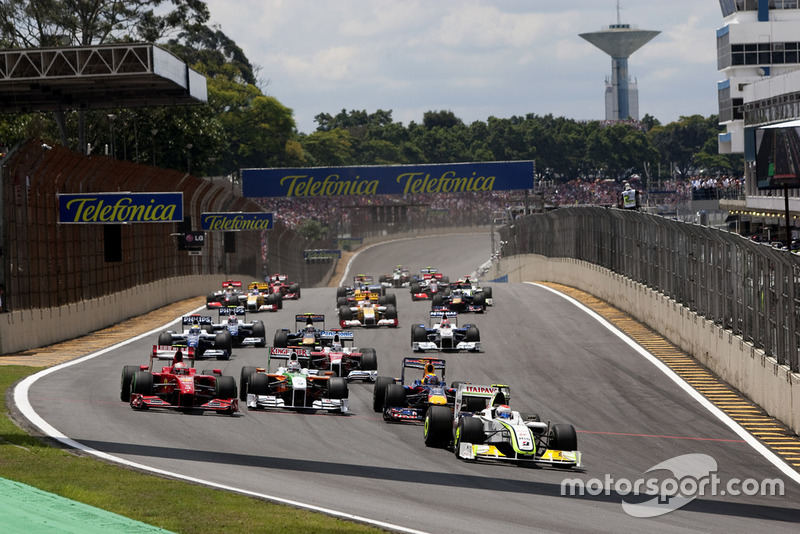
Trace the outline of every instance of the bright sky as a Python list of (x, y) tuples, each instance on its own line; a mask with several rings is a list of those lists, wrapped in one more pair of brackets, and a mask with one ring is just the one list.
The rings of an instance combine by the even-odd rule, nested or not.
[[(597, 31), (617, 22), (617, 0), (206, 0), (213, 23), (236, 42), (259, 71), (263, 91), (293, 110), (299, 132), (312, 133), (318, 127), (313, 117), (320, 113), (338, 114), (341, 110), (391, 110), (394, 122), (421, 122), (425, 111), (449, 110), (466, 123), (515, 116), (551, 114), (579, 120), (604, 120), (604, 83), (611, 74), (611, 57), (579, 37), (579, 33)], [(724, 77), (717, 71), (715, 31), (724, 24), (717, 0), (620, 0), (620, 20), (636, 28), (662, 32), (629, 58), (629, 74), (638, 82), (640, 117), (649, 113), (665, 124), (692, 113), (707, 116), (718, 113), (716, 82)]]

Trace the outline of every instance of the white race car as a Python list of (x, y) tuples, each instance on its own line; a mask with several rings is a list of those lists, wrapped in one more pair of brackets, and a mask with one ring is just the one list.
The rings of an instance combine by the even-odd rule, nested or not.
[(454, 311), (436, 310), (430, 312), (429, 327), (419, 324), (411, 325), (411, 342), (412, 350), (416, 352), (429, 350), (446, 351), (459, 351), (482, 352), (480, 335), (477, 325), (467, 324), (459, 329), (457, 319), (458, 313)]
[(524, 463), (530, 462), (572, 468), (582, 468), (581, 452), (577, 450), (577, 438), (574, 426), (567, 424), (542, 423), (538, 415), (523, 416), (509, 407), (510, 390), (508, 386), (496, 384), (484, 386), (461, 383), (457, 389), (454, 410), (444, 406), (431, 406), (426, 414), (424, 428), (425, 445), (445, 447), (452, 445), (456, 457), (466, 460), (486, 459)]

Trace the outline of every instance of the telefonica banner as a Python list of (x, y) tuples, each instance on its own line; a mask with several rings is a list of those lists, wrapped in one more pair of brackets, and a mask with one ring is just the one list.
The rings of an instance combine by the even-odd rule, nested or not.
[(517, 161), (513, 162), (498, 162), (384, 166), (242, 169), (243, 195), (250, 198), (269, 197), (323, 197), (353, 195), (357, 196), (381, 194), (402, 194), (455, 193), (529, 189), (533, 188), (534, 161)]
[(255, 230), (271, 230), (273, 226), (273, 213), (266, 213), (224, 212), (210, 213), (201, 213), (201, 229), (207, 231), (232, 231)]
[(59, 224), (113, 224), (136, 223), (179, 222), (183, 221), (183, 200), (182, 193), (102, 193), (58, 194), (59, 214)]

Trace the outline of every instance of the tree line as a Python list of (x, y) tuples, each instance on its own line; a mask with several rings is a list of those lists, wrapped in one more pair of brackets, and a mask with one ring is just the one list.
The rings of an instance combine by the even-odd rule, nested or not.
[(249, 60), (239, 46), (218, 27), (210, 25), (207, 5), (200, 0), (7, 0), (0, 5), (0, 46), (5, 49), (50, 46), (100, 45), (118, 42), (152, 42), (167, 50), (207, 77), (208, 105), (0, 115), (0, 146), (11, 146), (26, 139), (36, 138), (94, 154), (105, 152), (107, 144), (115, 158), (189, 172), (197, 176), (224, 176), (235, 182), (240, 168), (406, 164), (481, 161), (536, 160), (537, 173), (557, 181), (611, 179), (618, 181), (637, 175), (644, 181), (673, 176), (686, 178), (698, 173), (741, 175), (743, 168), (742, 156), (717, 154), (718, 116), (691, 115), (664, 125), (648, 114), (639, 122), (578, 121), (562, 117), (530, 114), (465, 123), (448, 109), (424, 112), (421, 122), (394, 122), (391, 110), (342, 110), (334, 114), (322, 112), (315, 117), (316, 132), (298, 132), (292, 110), (264, 91), (269, 84), (260, 78), (260, 68)]

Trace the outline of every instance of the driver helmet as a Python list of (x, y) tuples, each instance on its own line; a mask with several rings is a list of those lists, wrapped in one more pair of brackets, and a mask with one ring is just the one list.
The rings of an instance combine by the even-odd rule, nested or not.
[(430, 385), (438, 385), (439, 381), (438, 377), (434, 374), (426, 374), (423, 379), (423, 384)]
[(448, 317), (443, 317), (441, 321), (440, 326), (442, 328), (449, 328), (452, 326), (447, 318)]
[(189, 332), (193, 334), (198, 334), (201, 330), (199, 324), (195, 323), (190, 328)]
[(186, 374), (188, 370), (186, 365), (183, 361), (179, 361), (173, 365), (173, 373), (176, 374)]
[(231, 324), (235, 324), (237, 321), (236, 315), (235, 314), (231, 314), (229, 317), (228, 322)]
[(507, 405), (501, 405), (497, 407), (496, 414), (498, 418), (505, 419), (510, 419), (512, 414), (511, 408)]
[(291, 360), (288, 364), (288, 370), (291, 372), (300, 372), (301, 370), (301, 366), (299, 361), (295, 360)]

